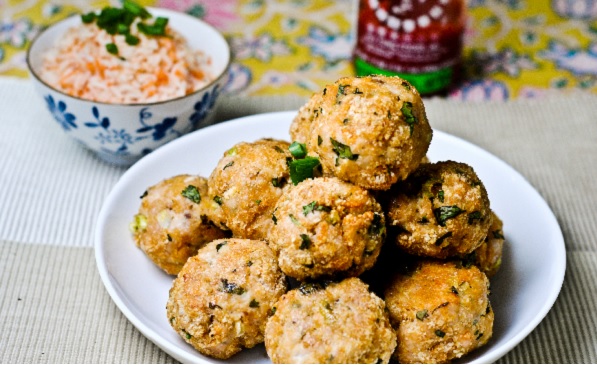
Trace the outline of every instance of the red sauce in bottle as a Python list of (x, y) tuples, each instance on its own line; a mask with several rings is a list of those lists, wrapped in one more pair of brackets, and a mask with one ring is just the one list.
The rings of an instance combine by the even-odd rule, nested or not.
[(401, 76), (413, 84), (421, 94), (431, 94), (443, 91), (458, 78), (462, 50), (466, 5), (464, 0), (360, 0), (357, 35), (357, 42), (354, 54), (354, 59), (357, 75), (380, 74)]

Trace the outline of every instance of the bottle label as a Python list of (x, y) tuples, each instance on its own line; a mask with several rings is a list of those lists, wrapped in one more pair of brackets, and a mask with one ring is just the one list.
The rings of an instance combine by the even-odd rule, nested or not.
[(414, 2), (407, 0), (360, 0), (359, 19), (355, 52), (355, 64), (358, 75), (377, 73), (398, 75), (410, 81), (422, 93), (431, 93), (446, 88), (451, 82), (454, 76), (454, 68), (459, 64), (462, 51), (462, 37), (464, 28), (461, 14), (464, 10), (460, 1), (453, 0)]

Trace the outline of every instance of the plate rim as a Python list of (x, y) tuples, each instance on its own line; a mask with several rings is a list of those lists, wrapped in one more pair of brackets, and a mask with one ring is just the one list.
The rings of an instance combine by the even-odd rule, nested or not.
[[(112, 300), (127, 319), (136, 328), (149, 340), (172, 357), (182, 362), (210, 363), (220, 361), (216, 359), (189, 358), (175, 348), (169, 348), (163, 344), (163, 337), (144, 323), (141, 318), (129, 309), (112, 280), (107, 263), (103, 254), (103, 234), (102, 230), (108, 218), (109, 208), (112, 204), (116, 194), (128, 179), (128, 177), (152, 162), (155, 156), (163, 154), (190, 139), (194, 139), (198, 135), (216, 132), (220, 129), (226, 129), (241, 123), (248, 123), (266, 118), (275, 118), (288, 121), (296, 114), (297, 110), (287, 110), (249, 115), (217, 123), (192, 132), (162, 146), (138, 161), (123, 173), (105, 198), (97, 218), (94, 235), (94, 250), (96, 265), (104, 287)], [(558, 221), (552, 209), (543, 197), (525, 177), (510, 165), (491, 153), (473, 143), (433, 127), (434, 138), (438, 134), (457, 143), (476, 150), (503, 167), (507, 169), (519, 180), (530, 187), (536, 199), (546, 208), (547, 216), (551, 222), (556, 234), (554, 238), (559, 244), (555, 246), (558, 251), (555, 276), (558, 280), (554, 285), (539, 311), (518, 333), (500, 347), (499, 351), (481, 355), (470, 363), (490, 363), (494, 362), (509, 352), (529, 335), (547, 315), (555, 303), (561, 291), (565, 276), (566, 268), (566, 253), (564, 237)]]

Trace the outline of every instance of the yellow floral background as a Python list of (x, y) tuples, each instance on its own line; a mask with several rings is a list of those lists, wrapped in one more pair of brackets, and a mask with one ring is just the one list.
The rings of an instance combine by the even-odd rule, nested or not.
[[(579, 89), (597, 92), (597, 15), (593, 9), (593, 0), (469, 0), (468, 5), (468, 17), (463, 66), (465, 73), (463, 82), (453, 87), (445, 97), (470, 101), (501, 100), (516, 98), (539, 98), (549, 90), (572, 90)], [(225, 92), (241, 95), (297, 94), (307, 96), (340, 77), (354, 74), (351, 58), (358, 2), (351, 0), (324, 1), (319, 0), (141, 0), (140, 5), (164, 7), (185, 12), (209, 22), (225, 34), (233, 50), (234, 60)], [(47, 0), (0, 0), (0, 76), (27, 77), (25, 54), (31, 39), (47, 26), (69, 15), (86, 12), (109, 5), (118, 6), (119, 1)]]

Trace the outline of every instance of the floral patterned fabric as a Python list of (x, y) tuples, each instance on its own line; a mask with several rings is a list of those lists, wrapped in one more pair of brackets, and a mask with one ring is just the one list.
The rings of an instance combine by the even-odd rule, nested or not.
[[(468, 0), (469, 13), (464, 52), (464, 81), (448, 92), (444, 97), (469, 101), (502, 100), (517, 98), (537, 98), (554, 89), (582, 89), (597, 93), (597, 0)], [(295, 94), (307, 96), (340, 77), (355, 74), (351, 59), (357, 8), (356, 0), (141, 0), (141, 5), (163, 7), (185, 12), (209, 22), (225, 34), (232, 48), (234, 57), (229, 81), (222, 92), (243, 95), (268, 95)], [(74, 13), (85, 12), (110, 4), (117, 5), (119, 1), (46, 0), (26, 1), (0, 0), (0, 75), (27, 77), (25, 54), (31, 39), (46, 26)]]

